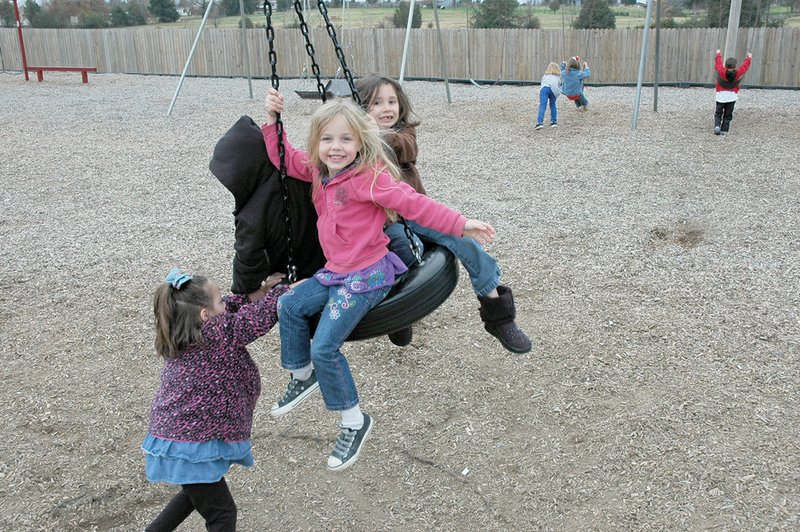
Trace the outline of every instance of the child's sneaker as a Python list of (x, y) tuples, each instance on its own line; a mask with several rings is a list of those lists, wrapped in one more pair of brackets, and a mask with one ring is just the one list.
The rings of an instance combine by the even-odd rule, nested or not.
[(552, 122), (550, 125), (551, 128), (557, 127), (558, 126), (557, 122)]
[(270, 415), (275, 418), (280, 417), (292, 410), (306, 399), (310, 395), (319, 389), (319, 385), (317, 381), (315, 370), (312, 370), (312, 375), (307, 379), (302, 381), (292, 377), (282, 398), (270, 408)]
[(719, 126), (716, 126), (714, 129), (714, 133), (715, 135), (719, 135), (721, 134), (721, 130)]
[(372, 430), (373, 422), (369, 415), (363, 413), (364, 423), (361, 429), (355, 430), (346, 428), (342, 428), (336, 442), (333, 450), (327, 461), (327, 469), (333, 471), (338, 471), (346, 469), (356, 461), (361, 451), (363, 445)]
[(541, 123), (537, 123), (534, 129), (537, 130), (539, 130), (543, 128), (543, 124)]

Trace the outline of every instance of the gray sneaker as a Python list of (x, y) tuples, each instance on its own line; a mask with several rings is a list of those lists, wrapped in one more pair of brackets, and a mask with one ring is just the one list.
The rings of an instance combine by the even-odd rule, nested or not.
[(541, 123), (537, 123), (534, 128), (535, 130), (539, 130), (543, 128), (543, 124)]
[(714, 133), (715, 135), (719, 135), (721, 134), (721, 130), (719, 126), (716, 126), (714, 129)]
[(364, 423), (361, 429), (355, 430), (346, 428), (342, 428), (334, 447), (327, 461), (327, 469), (333, 471), (340, 471), (345, 469), (352, 465), (357, 459), (361, 451), (362, 446), (368, 437), (374, 424), (372, 418), (368, 415), (364, 413)]
[(315, 370), (312, 370), (311, 376), (307, 379), (302, 381), (292, 377), (282, 398), (270, 408), (270, 415), (274, 418), (281, 417), (293, 409), (305, 400), (311, 394), (319, 390), (319, 385), (317, 381)]

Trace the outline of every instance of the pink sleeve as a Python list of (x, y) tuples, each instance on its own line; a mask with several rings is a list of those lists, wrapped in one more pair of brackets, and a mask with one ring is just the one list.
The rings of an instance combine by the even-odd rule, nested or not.
[(250, 303), (246, 295), (238, 295), (228, 299), (233, 303), (240, 303), (239, 308), (234, 312), (226, 312), (208, 321), (203, 327), (203, 335), (208, 339), (218, 339), (227, 338), (228, 342), (238, 346), (245, 346), (269, 332), (277, 322), (277, 299), (288, 290), (288, 285), (279, 284), (255, 303)]
[(367, 193), (375, 203), (382, 207), (392, 209), (405, 218), (440, 232), (460, 237), (463, 236), (464, 227), (467, 219), (463, 214), (440, 203), (425, 195), (417, 193), (411, 186), (405, 183), (395, 181), (388, 173), (382, 171), (370, 193), (371, 178), (363, 184)]
[[(304, 181), (311, 182), (313, 177), (307, 163), (308, 157), (306, 152), (295, 148), (289, 143), (284, 129), (283, 134), (283, 141), (286, 165), (286, 173), (291, 177)], [(280, 168), (280, 160), (278, 150), (278, 143), (277, 126), (274, 124), (265, 124), (261, 127), (269, 159), (276, 168)]]

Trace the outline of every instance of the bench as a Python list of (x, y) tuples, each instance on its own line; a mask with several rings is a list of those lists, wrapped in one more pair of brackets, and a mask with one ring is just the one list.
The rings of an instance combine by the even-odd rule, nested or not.
[(97, 69), (94, 67), (35, 67), (27, 66), (27, 71), (35, 71), (37, 75), (37, 82), (43, 82), (43, 72), (46, 71), (73, 72), (81, 72), (82, 82), (84, 84), (88, 83), (88, 72), (96, 73)]

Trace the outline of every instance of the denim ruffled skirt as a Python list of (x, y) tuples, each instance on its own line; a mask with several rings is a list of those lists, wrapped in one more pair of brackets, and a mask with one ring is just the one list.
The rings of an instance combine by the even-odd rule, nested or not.
[(250, 440), (235, 442), (216, 440), (205, 442), (186, 442), (167, 440), (155, 437), (148, 433), (141, 447), (145, 454), (146, 462), (146, 476), (149, 481), (176, 484), (212, 483), (220, 480), (228, 471), (233, 463), (247, 467), (252, 466), (254, 462), (252, 454)]

